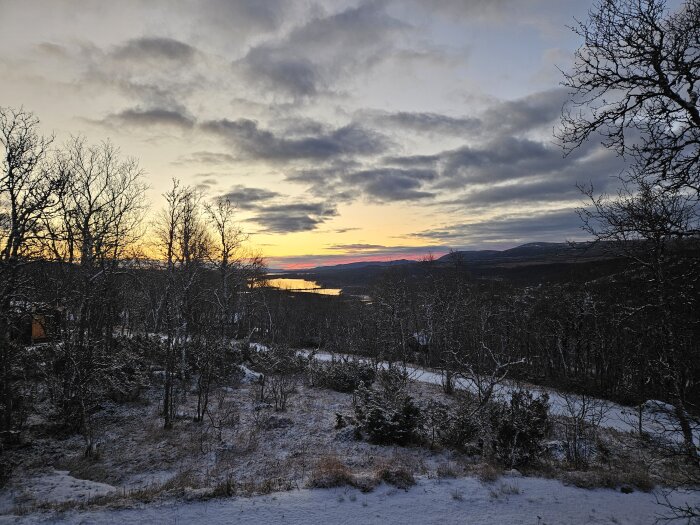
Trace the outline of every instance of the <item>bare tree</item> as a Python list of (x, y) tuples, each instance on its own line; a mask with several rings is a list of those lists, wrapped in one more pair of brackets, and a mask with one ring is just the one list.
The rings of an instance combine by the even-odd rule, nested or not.
[(568, 152), (577, 148), (597, 132), (602, 136), (603, 144), (624, 156), (630, 156), (642, 171), (664, 187), (700, 191), (700, 108), (699, 104), (700, 76), (700, 0), (686, 0), (676, 12), (669, 12), (665, 0), (599, 0), (591, 10), (587, 21), (579, 22), (571, 29), (584, 41), (575, 56), (573, 70), (564, 74), (564, 85), (571, 89), (571, 101), (564, 109), (560, 136)]
[(219, 287), (214, 294), (219, 312), (220, 330), (222, 336), (230, 336), (232, 332), (231, 328), (236, 319), (236, 314), (234, 300), (241, 286), (247, 284), (241, 281), (243, 274), (243, 259), (241, 255), (241, 247), (245, 236), (235, 221), (235, 206), (228, 199), (221, 199), (205, 206), (207, 218), (213, 230), (212, 257), (219, 270)]
[[(583, 189), (590, 201), (590, 207), (580, 210), (586, 228), (597, 240), (612, 241), (607, 244), (630, 259), (645, 285), (641, 290), (648, 301), (634, 313), (641, 316), (653, 310), (653, 333), (659, 347), (654, 358), (682, 431), (686, 458), (697, 468), (700, 463), (688, 411), (690, 407), (686, 393), (694, 387), (695, 379), (688, 372), (688, 363), (698, 359), (692, 327), (686, 326), (690, 310), (697, 308), (697, 261), (684, 257), (697, 241), (700, 197), (700, 0), (686, 0), (677, 11), (671, 13), (664, 0), (599, 0), (584, 21), (572, 29), (584, 41), (576, 54), (573, 70), (565, 74), (564, 85), (571, 89), (571, 101), (563, 110), (561, 135), (566, 151), (577, 149), (595, 134), (601, 135), (603, 144), (625, 158), (629, 166), (622, 176), (622, 188), (615, 197), (595, 197), (592, 188)], [(686, 512), (688, 518), (697, 515), (697, 509)]]
[(22, 109), (0, 108), (0, 141), (5, 151), (0, 168), (0, 253), (0, 260), (4, 262), (28, 255), (28, 250), (37, 246), (34, 242), (40, 233), (42, 219), (47, 211), (57, 204), (56, 194), (61, 185), (61, 180), (48, 162), (49, 151), (53, 138), (40, 135), (38, 130), (39, 120), (32, 114)]
[(0, 431), (13, 431), (20, 427), (25, 399), (18, 378), (21, 378), (21, 347), (17, 344), (20, 322), (31, 315), (31, 306), (27, 300), (34, 286), (26, 267), (42, 254), (37, 241), (43, 233), (41, 226), (44, 218), (55, 209), (57, 193), (61, 190), (61, 181), (48, 160), (52, 137), (43, 137), (39, 131), (39, 120), (31, 113), (25, 110), (0, 107), (0, 144), (4, 153), (0, 162)]
[[(196, 297), (203, 291), (199, 283), (211, 250), (209, 234), (201, 215), (200, 196), (194, 189), (182, 185), (174, 178), (172, 188), (163, 195), (167, 204), (155, 221), (155, 241), (165, 260), (167, 281), (157, 306), (157, 327), (166, 332), (165, 374), (163, 412), (165, 428), (172, 428), (175, 406), (175, 377), (178, 371), (181, 383), (187, 381), (187, 346), (190, 337), (196, 333), (198, 320), (202, 313), (195, 308)], [(180, 355), (178, 368), (177, 357), (178, 350)], [(188, 390), (182, 387), (183, 394)]]
[(143, 173), (135, 159), (123, 159), (116, 147), (107, 142), (89, 146), (83, 138), (78, 137), (70, 140), (57, 157), (56, 165), (64, 180), (64, 186), (59, 198), (59, 214), (44, 218), (46, 234), (43, 238), (46, 255), (61, 263), (64, 270), (61, 278), (66, 288), (65, 305), (67, 309), (64, 339), (56, 347), (58, 358), (56, 366), (61, 373), (58, 401), (66, 419), (83, 433), (87, 442), (87, 454), (93, 450), (90, 416), (93, 407), (99, 400), (99, 392), (105, 384), (104, 379), (110, 372), (110, 358), (112, 354), (115, 324), (120, 316), (118, 279), (126, 273), (124, 265), (128, 252), (142, 233), (140, 227), (145, 209)]

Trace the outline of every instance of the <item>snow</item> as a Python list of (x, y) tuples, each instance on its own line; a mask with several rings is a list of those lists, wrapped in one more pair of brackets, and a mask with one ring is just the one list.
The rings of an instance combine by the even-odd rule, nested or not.
[[(69, 501), (87, 501), (95, 497), (102, 496), (114, 493), (117, 489), (111, 485), (73, 477), (66, 470), (52, 470), (44, 474), (28, 479), (23, 485), (21, 494), (15, 495), (14, 501), (7, 500), (5, 504), (16, 503), (59, 503)], [(9, 509), (0, 508), (1, 512)]]
[(244, 375), (241, 381), (244, 383), (252, 383), (260, 381), (261, 374), (253, 371), (244, 365), (240, 365), (240, 368)]
[[(647, 432), (668, 437), (672, 437), (679, 441), (683, 440), (680, 426), (673, 414), (673, 406), (659, 401), (648, 401), (644, 404), (643, 421), (643, 429)], [(636, 432), (638, 428), (637, 416), (637, 408), (629, 408), (610, 401), (599, 399), (590, 400), (599, 407), (603, 415), (599, 426), (623, 432)], [(506, 400), (513, 391), (525, 388), (536, 395), (545, 393), (549, 394), (550, 412), (554, 415), (570, 416), (565, 396), (556, 390), (532, 385), (523, 385), (506, 381), (496, 390), (495, 395)], [(406, 370), (410, 378), (415, 381), (437, 385), (442, 385), (442, 373), (418, 367), (407, 366)], [(315, 352), (313, 357), (320, 361), (328, 361), (340, 357), (351, 359), (355, 356)], [(458, 379), (455, 388), (476, 392), (476, 386), (471, 382), (464, 379)], [(695, 433), (700, 446), (700, 423), (695, 422)], [(385, 362), (381, 362), (379, 366), (386, 369), (389, 365)], [(304, 351), (305, 355), (311, 355), (310, 351)]]
[[(59, 523), (71, 524), (92, 523), (123, 525), (150, 523), (226, 524), (230, 523), (258, 525), (278, 523), (291, 525), (312, 523), (335, 524), (465, 524), (477, 525), (498, 523), (521, 524), (653, 524), (664, 509), (657, 505), (655, 494), (637, 492), (626, 494), (607, 489), (587, 490), (563, 485), (560, 481), (538, 478), (506, 477), (494, 483), (485, 484), (473, 478), (443, 480), (420, 478), (417, 485), (405, 491), (382, 484), (369, 495), (350, 488), (324, 489), (305, 489), (248, 498), (169, 503), (125, 510), (102, 509), (85, 512), (68, 512), (57, 515), (44, 514), (21, 517), (0, 516), (0, 524)], [(700, 498), (697, 494), (674, 494), (674, 502), (682, 502), (689, 498), (696, 504)]]
[(261, 352), (265, 352), (270, 351), (268, 347), (260, 343), (250, 343), (249, 347), (251, 351), (257, 352), (257, 353)]

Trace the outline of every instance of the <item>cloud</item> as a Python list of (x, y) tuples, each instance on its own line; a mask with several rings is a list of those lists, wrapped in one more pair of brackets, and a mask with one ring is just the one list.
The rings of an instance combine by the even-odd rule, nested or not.
[(267, 160), (273, 162), (282, 162), (302, 159), (311, 160), (328, 160), (340, 157), (358, 155), (363, 156), (381, 154), (388, 147), (386, 138), (378, 133), (353, 124), (334, 129), (330, 129), (320, 134), (300, 137), (290, 137), (261, 128), (256, 121), (247, 119), (230, 120), (229, 119), (202, 122), (201, 129), (224, 139), (243, 155), (250, 158)]
[(289, 233), (315, 230), (321, 224), (338, 215), (335, 205), (320, 203), (301, 203), (283, 204), (260, 207), (254, 217), (250, 221), (261, 225), (266, 233)]
[(433, 169), (383, 167), (360, 169), (354, 163), (346, 164), (341, 163), (323, 168), (298, 170), (288, 174), (286, 179), (291, 182), (307, 184), (310, 192), (318, 197), (331, 196), (335, 202), (352, 202), (361, 198), (372, 201), (383, 202), (420, 200), (434, 197), (434, 193), (425, 190), (424, 186), (437, 178), (437, 174)]
[(203, 88), (208, 85), (215, 85), (215, 75), (203, 54), (188, 44), (173, 39), (147, 36), (127, 40), (115, 46), (106, 45), (100, 46), (90, 42), (82, 42), (78, 45), (72, 45), (68, 53), (73, 67), (77, 68), (80, 89), (113, 98), (115, 93), (126, 97), (131, 101), (135, 101), (138, 108), (181, 108)]
[(503, 245), (512, 245), (532, 241), (561, 241), (565, 239), (577, 240), (587, 238), (581, 229), (581, 221), (573, 208), (563, 208), (549, 211), (512, 214), (506, 214), (485, 220), (453, 225), (447, 227), (428, 230), (415, 234), (416, 236), (461, 245), (478, 245), (486, 243), (499, 243)]
[(433, 0), (428, 4), (420, 0), (408, 0), (416, 7), (420, 9), (424, 9), (433, 15), (438, 14), (449, 18), (453, 20), (457, 18), (475, 20), (503, 20), (511, 16), (513, 8), (518, 6), (517, 0)]
[(256, 209), (260, 207), (260, 203), (269, 201), (279, 196), (279, 193), (265, 189), (248, 187), (241, 185), (236, 185), (220, 198), (231, 200), (230, 201), (242, 209)]
[(183, 128), (191, 128), (194, 124), (194, 120), (184, 112), (179, 110), (162, 108), (144, 109), (137, 107), (124, 110), (107, 116), (102, 122), (109, 125), (131, 126), (136, 127), (167, 126)]
[(435, 154), (433, 155), (419, 155), (384, 157), (381, 161), (386, 165), (415, 168), (434, 168), (441, 158), (440, 154)]
[(237, 29), (246, 30), (254, 29), (269, 31), (276, 29), (284, 21), (285, 16), (289, 14), (287, 10), (293, 2), (289, 0), (208, 0), (204, 2), (195, 2), (199, 14), (205, 18), (209, 25), (222, 26), (227, 28), (229, 33), (234, 25)]
[(360, 171), (351, 173), (344, 177), (344, 182), (348, 188), (359, 187), (365, 196), (382, 201), (394, 201), (423, 199), (433, 197), (434, 193), (421, 190), (424, 183), (436, 179), (436, 174), (433, 170), (384, 168), (379, 168)]
[(251, 50), (245, 58), (245, 64), (251, 77), (265, 85), (269, 89), (281, 90), (295, 97), (309, 96), (317, 94), (322, 81), (315, 65), (308, 59), (301, 57), (291, 57), (286, 55), (286, 50), (264, 47), (259, 47)]
[(367, 112), (366, 116), (374, 122), (380, 125), (395, 127), (399, 129), (412, 131), (427, 134), (442, 134), (458, 136), (474, 132), (482, 128), (482, 122), (479, 118), (469, 117), (461, 117), (457, 118), (435, 113), (423, 112), (399, 112), (395, 113), (377, 112)]
[(355, 244), (337, 244), (329, 246), (328, 245), (328, 249), (342, 251), (374, 251), (386, 249), (387, 247), (383, 245), (369, 244), (357, 243)]
[(119, 46), (112, 52), (112, 56), (118, 60), (157, 61), (165, 60), (169, 61), (188, 62), (192, 60), (197, 53), (196, 49), (188, 44), (174, 39), (161, 37), (142, 37), (129, 40)]
[(561, 87), (542, 91), (514, 100), (503, 101), (487, 109), (481, 116), (484, 125), (482, 130), (488, 133), (496, 133), (501, 134), (506, 133), (515, 134), (532, 131), (543, 126), (551, 126), (548, 130), (551, 136), (552, 127), (559, 121), (563, 105), (569, 96), (566, 88)]
[(393, 39), (408, 26), (385, 13), (382, 2), (364, 2), (358, 6), (328, 15), (315, 16), (283, 37), (265, 42), (251, 48), (244, 58), (234, 63), (250, 81), (272, 91), (298, 98), (309, 97), (328, 91), (354, 71), (365, 69), (384, 56), (393, 46)]
[(224, 165), (233, 163), (238, 159), (233, 155), (227, 153), (204, 151), (199, 151), (180, 158), (173, 162), (173, 164), (195, 164), (220, 165)]

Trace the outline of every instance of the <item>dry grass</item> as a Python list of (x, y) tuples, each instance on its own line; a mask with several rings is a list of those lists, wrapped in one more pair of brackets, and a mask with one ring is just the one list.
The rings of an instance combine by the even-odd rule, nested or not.
[(566, 484), (575, 486), (579, 488), (591, 489), (600, 488), (608, 488), (612, 489), (623, 488), (627, 491), (632, 487), (644, 492), (652, 491), (655, 485), (647, 472), (640, 469), (627, 471), (611, 470), (573, 471), (564, 473), (561, 480)]
[(490, 491), (490, 497), (493, 499), (507, 498), (509, 496), (522, 494), (520, 488), (515, 484), (511, 483), (501, 482), (499, 485)]
[(502, 471), (500, 468), (493, 465), (489, 463), (483, 463), (478, 465), (476, 469), (476, 474), (480, 481), (484, 483), (492, 483), (498, 480), (502, 475)]
[(98, 458), (89, 458), (82, 455), (66, 458), (55, 465), (58, 470), (65, 470), (69, 471), (70, 475), (76, 478), (81, 479), (104, 483), (113, 483), (115, 476), (109, 472), (108, 467)]
[(412, 472), (402, 465), (388, 463), (381, 466), (376, 470), (375, 475), (377, 480), (383, 481), (400, 489), (406, 490), (417, 483)]
[(451, 462), (446, 462), (439, 465), (436, 470), (436, 477), (440, 479), (450, 479), (460, 477), (463, 473), (463, 469), (460, 469), (455, 463)]
[(355, 486), (355, 480), (349, 468), (335, 456), (325, 456), (320, 459), (312, 470), (307, 486), (311, 488), (329, 488), (345, 486)]

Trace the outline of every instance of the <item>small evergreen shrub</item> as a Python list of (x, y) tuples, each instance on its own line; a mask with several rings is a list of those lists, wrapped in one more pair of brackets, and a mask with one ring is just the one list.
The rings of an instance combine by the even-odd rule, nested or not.
[(366, 434), (371, 442), (379, 444), (389, 444), (406, 445), (410, 443), (420, 441), (422, 428), (421, 411), (410, 396), (402, 392), (370, 389), (361, 384), (356, 391), (355, 406), (355, 412), (360, 430)]
[(355, 360), (334, 360), (330, 362), (312, 362), (309, 367), (309, 378), (312, 386), (331, 389), (339, 392), (350, 393), (355, 391), (361, 382), (367, 385), (372, 384), (376, 375), (374, 367), (370, 364)]
[(537, 398), (527, 391), (517, 391), (512, 393), (510, 403), (500, 403), (493, 406), (491, 413), (491, 417), (493, 433), (493, 451), (497, 460), (506, 467), (516, 467), (529, 463), (541, 454), (543, 450), (543, 440), (549, 433), (551, 426), (549, 418), (549, 399), (546, 393)]

